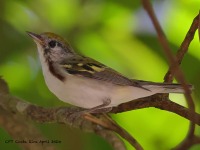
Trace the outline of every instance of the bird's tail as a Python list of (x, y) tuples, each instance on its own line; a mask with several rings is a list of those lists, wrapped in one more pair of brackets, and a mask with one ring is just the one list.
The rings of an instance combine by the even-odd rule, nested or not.
[[(143, 82), (142, 80), (141, 85), (141, 86), (153, 92), (160, 93), (184, 93), (184, 90), (182, 85), (180, 84), (163, 83), (161, 83), (147, 82)], [(189, 87), (190, 93), (194, 88), (193, 86), (189, 84), (190, 85), (186, 85)]]

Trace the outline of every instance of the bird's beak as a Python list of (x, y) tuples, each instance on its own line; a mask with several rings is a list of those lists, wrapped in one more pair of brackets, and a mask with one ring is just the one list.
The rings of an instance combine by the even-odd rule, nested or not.
[(43, 45), (44, 44), (44, 40), (41, 35), (27, 31), (26, 31), (28, 35), (32, 38), (33, 38), (33, 39), (37, 45), (38, 44)]

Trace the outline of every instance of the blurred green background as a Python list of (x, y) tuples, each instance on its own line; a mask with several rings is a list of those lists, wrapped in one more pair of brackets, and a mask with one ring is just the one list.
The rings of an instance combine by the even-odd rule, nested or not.
[[(85, 55), (93, 58), (115, 69), (128, 77), (159, 82), (163, 82), (163, 78), (168, 68), (167, 62), (157, 38), (155, 31), (147, 15), (143, 9), (139, 0), (56, 0), (36, 0), (32, 1), (18, 0), (0, 0), (0, 74), (9, 84), (12, 94), (38, 105), (45, 106), (60, 106), (67, 105), (58, 100), (47, 88), (44, 82), (37, 54), (36, 47), (32, 40), (24, 31), (31, 31), (37, 33), (48, 31), (59, 34), (66, 38), (76, 50)], [(175, 114), (153, 108), (150, 108), (118, 114), (113, 116), (117, 122), (134, 136), (146, 150), (167, 150), (177, 145), (186, 135), (188, 128), (189, 122)], [(174, 52), (178, 49), (190, 26), (194, 17), (198, 14), (200, 6), (200, 1), (196, 0), (157, 0), (152, 2), (157, 15), (170, 43), (170, 45)], [(35, 124), (38, 128), (47, 138), (61, 140), (63, 143), (54, 145), (59, 149), (76, 150), (112, 150), (112, 147), (101, 138), (91, 133), (85, 133), (79, 130), (58, 124)], [(199, 109), (200, 89), (200, 49), (197, 35), (190, 46), (189, 51), (185, 57), (181, 67), (189, 83), (194, 84), (195, 88), (193, 95), (196, 105), (196, 110), (200, 113)], [(10, 149), (21, 150), (16, 144), (4, 144), (4, 141), (11, 138), (4, 129), (0, 128), (0, 149)], [(185, 100), (182, 95), (172, 94), (170, 96), (172, 100), (182, 105), (186, 106)], [(134, 149), (126, 142), (128, 150)], [(196, 128), (196, 134), (200, 135), (199, 127)], [(199, 149), (200, 146), (194, 146), (192, 150)]]

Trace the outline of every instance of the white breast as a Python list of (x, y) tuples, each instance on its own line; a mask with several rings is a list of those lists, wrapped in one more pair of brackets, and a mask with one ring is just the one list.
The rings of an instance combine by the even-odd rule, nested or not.
[(90, 79), (76, 77), (76, 76), (66, 74), (67, 78), (64, 82), (58, 79), (50, 73), (46, 65), (43, 64), (43, 72), (45, 79), (45, 81), (50, 91), (56, 95), (59, 99), (67, 103), (77, 106), (85, 108), (92, 108), (96, 106), (98, 106), (102, 104), (104, 100), (109, 99), (111, 100), (111, 104), (108, 106), (116, 106), (120, 104), (131, 100), (150, 95), (154, 94), (148, 91), (144, 91), (143, 89), (137, 88), (130, 86), (119, 86), (108, 83), (107, 84), (102, 81), (98, 81)]
[(42, 52), (43, 51), (38, 50), (40, 54), (40, 59), (42, 66), (43, 73), (45, 80), (46, 83), (50, 91), (56, 95), (59, 99), (67, 103), (77, 106), (85, 108), (92, 108), (101, 105), (105, 99), (111, 99), (111, 104), (107, 107), (112, 106), (116, 106), (122, 103), (123, 103), (142, 97), (148, 96), (154, 94), (155, 94), (155, 92), (151, 92), (143, 89), (131, 86), (123, 86), (115, 85), (111, 83), (107, 83), (103, 81), (85, 78), (72, 75), (66, 73), (66, 78), (64, 82), (55, 77), (49, 70), (48, 66), (44, 59)]
[(42, 66), (43, 73), (45, 80), (46, 83), (50, 91), (56, 95), (59, 99), (67, 103), (77, 106), (85, 108), (91, 108), (102, 104), (104, 99), (108, 97), (110, 97), (111, 93), (109, 89), (111, 89), (112, 84), (106, 85), (97, 83), (95, 80), (89, 81), (89, 79), (80, 78), (69, 74), (65, 73), (66, 78), (64, 82), (60, 80), (52, 74), (49, 70), (47, 63), (42, 56), (40, 59)]

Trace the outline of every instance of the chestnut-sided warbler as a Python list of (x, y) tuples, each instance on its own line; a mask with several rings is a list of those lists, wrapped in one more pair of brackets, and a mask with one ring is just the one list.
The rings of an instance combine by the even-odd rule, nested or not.
[(37, 47), (45, 81), (50, 91), (56, 95), (59, 99), (70, 104), (84, 108), (96, 110), (113, 107), (126, 102), (136, 99), (149, 96), (158, 93), (183, 93), (184, 91), (180, 84), (175, 84), (159, 83), (130, 79), (124, 76), (116, 71), (97, 61), (91, 58), (83, 56), (75, 52), (68, 42), (58, 35), (53, 33), (47, 32), (40, 34), (36, 34), (31, 32), (27, 32), (33, 39), (37, 46)]

